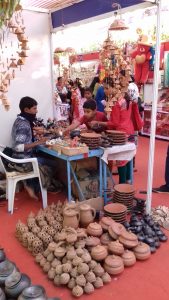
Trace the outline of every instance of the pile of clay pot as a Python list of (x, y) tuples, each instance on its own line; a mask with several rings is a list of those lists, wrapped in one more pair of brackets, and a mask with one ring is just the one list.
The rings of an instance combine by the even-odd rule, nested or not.
[(138, 241), (137, 237), (134, 233), (127, 231), (123, 225), (114, 221), (109, 217), (103, 217), (99, 223), (93, 221), (96, 214), (95, 210), (85, 203), (79, 206), (75, 204), (67, 204), (63, 206), (60, 202), (57, 205), (53, 204), (44, 210), (40, 210), (36, 216), (31, 213), (28, 217), (26, 225), (19, 221), (16, 226), (16, 236), (20, 241), (35, 257), (36, 262), (40, 265), (50, 280), (52, 280), (56, 286), (67, 286), (75, 297), (79, 297), (85, 293), (89, 294), (93, 293), (95, 289), (100, 288), (105, 284), (111, 281), (110, 275), (116, 276), (124, 271), (124, 267), (128, 267), (132, 266), (136, 263), (136, 259), (141, 260), (145, 260), (149, 258), (151, 254), (150, 247), (146, 244)]
[(70, 228), (64, 228), (61, 232), (57, 234), (58, 241), (50, 243), (47, 248), (43, 253), (39, 253), (35, 258), (36, 262), (40, 264), (44, 272), (46, 272), (49, 279), (53, 281), (56, 286), (64, 285), (71, 289), (74, 296), (79, 297), (84, 293), (89, 294), (93, 293), (95, 289), (100, 288), (106, 283), (111, 281), (110, 275), (116, 276), (124, 271), (124, 267), (128, 267), (132, 266), (136, 263), (136, 259), (141, 260), (145, 260), (149, 258), (151, 254), (149, 246), (143, 243), (139, 243), (136, 235), (127, 231), (123, 225), (115, 222), (110, 217), (103, 217), (99, 223), (94, 222), (89, 224), (86, 229), (82, 228), (78, 228), (77, 230)]
[(27, 218), (27, 225), (23, 223), (19, 220), (16, 225), (16, 236), (23, 246), (29, 250), (32, 254), (34, 256), (41, 252), (45, 250), (50, 242), (55, 241), (55, 237), (56, 233), (62, 230), (63, 226), (63, 205), (60, 201), (55, 205), (54, 203), (49, 206), (44, 210), (40, 209), (36, 216), (32, 211)]

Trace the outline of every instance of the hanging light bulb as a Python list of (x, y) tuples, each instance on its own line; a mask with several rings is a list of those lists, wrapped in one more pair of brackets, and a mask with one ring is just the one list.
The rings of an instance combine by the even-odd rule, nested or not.
[[(125, 23), (126, 22), (122, 19), (121, 12), (120, 11), (119, 15), (121, 17), (117, 18), (118, 12), (115, 12), (116, 19), (113, 22), (110, 26), (109, 29), (109, 31), (111, 31), (115, 30), (113, 31), (117, 30), (115, 31), (120, 30), (125, 30), (129, 28)], [(121, 8), (120, 4), (117, 3), (113, 3), (112, 6), (114, 8), (116, 8), (117, 6), (119, 12), (120, 10), (121, 10)]]

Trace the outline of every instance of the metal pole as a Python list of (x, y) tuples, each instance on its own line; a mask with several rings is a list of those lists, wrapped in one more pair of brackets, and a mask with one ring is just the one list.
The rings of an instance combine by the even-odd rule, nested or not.
[(155, 57), (154, 78), (153, 98), (151, 120), (151, 131), (150, 140), (149, 151), (148, 172), (147, 192), (146, 207), (146, 213), (150, 213), (151, 209), (152, 195), (153, 175), (155, 144), (156, 121), (157, 110), (158, 92), (158, 81), (159, 75), (160, 55), (160, 46), (161, 26), (161, 0), (156, 0), (157, 10), (157, 17), (156, 34), (156, 38)]

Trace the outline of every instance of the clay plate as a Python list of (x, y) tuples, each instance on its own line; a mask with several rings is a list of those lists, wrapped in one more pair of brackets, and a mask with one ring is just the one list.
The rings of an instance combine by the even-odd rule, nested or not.
[(117, 135), (121, 135), (119, 134), (123, 135), (126, 135), (126, 133), (122, 131), (110, 130), (106, 130), (106, 133), (110, 134), (114, 135), (112, 134)]
[(116, 213), (114, 214), (125, 212), (127, 209), (125, 205), (117, 203), (109, 203), (111, 204), (106, 204), (108, 205), (104, 206), (104, 210), (109, 213)]
[(119, 184), (114, 186), (114, 190), (120, 193), (127, 193), (131, 194), (135, 192), (134, 186), (129, 184)]
[(101, 135), (96, 133), (82, 133), (80, 136), (83, 138), (93, 139), (96, 138), (101, 138)]

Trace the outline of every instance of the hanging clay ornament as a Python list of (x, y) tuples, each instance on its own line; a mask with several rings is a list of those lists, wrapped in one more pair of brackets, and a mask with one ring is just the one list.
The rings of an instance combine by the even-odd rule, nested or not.
[(15, 63), (16, 59), (12, 59), (14, 58), (10, 59), (12, 61), (9, 66), (9, 68), (17, 68), (17, 64)]
[(23, 29), (22, 31), (21, 27), (18, 26), (15, 30), (15, 32), (14, 32), (16, 35), (23, 34)]
[(20, 51), (22, 52), (18, 52), (19, 56), (22, 57), (27, 57), (27, 54), (25, 50)]
[(22, 42), (21, 45), (20, 45), (22, 50), (30, 50), (30, 49), (27, 44), (27, 42)]

